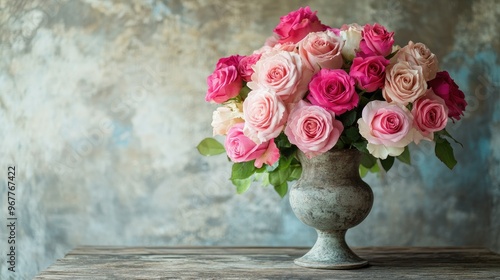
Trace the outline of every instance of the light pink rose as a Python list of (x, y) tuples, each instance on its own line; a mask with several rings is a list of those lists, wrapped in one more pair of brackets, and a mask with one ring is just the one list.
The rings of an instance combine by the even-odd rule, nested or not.
[(364, 108), (362, 112), (362, 117), (358, 121), (359, 132), (368, 142), (367, 149), (374, 157), (384, 159), (388, 156), (397, 156), (403, 153), (404, 149), (409, 143), (413, 141), (413, 137), (414, 131), (412, 127), (413, 119), (411, 114), (406, 107), (396, 104), (390, 104), (384, 101), (370, 101)]
[(230, 66), (224, 67), (214, 71), (211, 75), (207, 77), (208, 90), (205, 99), (208, 102), (222, 103), (228, 100), (237, 96), (242, 87), (242, 80), (238, 74), (237, 66)]
[(295, 106), (290, 113), (285, 130), (285, 133), (291, 143), (297, 146), (309, 159), (326, 152), (335, 146), (343, 130), (343, 126), (341, 122), (335, 119), (335, 114), (319, 106), (313, 105), (301, 100)]
[(245, 135), (257, 143), (263, 143), (278, 136), (283, 129), (288, 116), (284, 103), (278, 99), (275, 94), (264, 89), (258, 89), (250, 92), (243, 103), (243, 108), (245, 123), (245, 127), (244, 129)]
[(386, 66), (389, 65), (389, 60), (388, 60), (381, 56), (371, 56), (369, 57), (358, 57), (354, 58), (349, 74), (352, 77), (356, 80), (356, 85), (361, 89), (367, 92), (372, 92), (377, 90), (383, 87), (385, 80), (385, 74)]
[(343, 25), (340, 29), (340, 35), (345, 42), (341, 52), (344, 59), (349, 61), (353, 59), (356, 55), (359, 50), (359, 45), (362, 38), (362, 32), (363, 28), (354, 22), (353, 24), (347, 25)]
[(395, 102), (406, 106), (409, 103), (413, 102), (426, 93), (427, 88), (427, 84), (423, 75), (422, 66), (412, 64), (402, 61), (389, 65), (386, 70), (386, 80), (382, 91), (384, 99), (389, 102)]
[(373, 26), (368, 24), (365, 25), (362, 32), (362, 38), (359, 45), (361, 53), (361, 56), (367, 56), (380, 55), (385, 57), (391, 54), (392, 48), (394, 41), (393, 37), (395, 32), (388, 32), (385, 27), (377, 23), (376, 22)]
[[(447, 124), (448, 114), (448, 108), (447, 108), (444, 100), (438, 96), (430, 88), (426, 93), (426, 94), (414, 102), (411, 113), (412, 113), (414, 121), (414, 126), (423, 138), (424, 139), (432, 141), (434, 138), (434, 133), (445, 128)], [(421, 137), (416, 137), (415, 141), (418, 145)]]
[(338, 69), (323, 69), (314, 76), (309, 84), (309, 93), (306, 98), (313, 104), (320, 106), (333, 112), (337, 115), (343, 114), (343, 113), (356, 107), (359, 101), (359, 97), (355, 90), (355, 80), (347, 74), (344, 70)]
[(436, 78), (428, 82), (428, 86), (432, 88), (434, 93), (440, 97), (443, 98), (449, 110), (448, 116), (453, 119), (460, 120), (466, 108), (467, 104), (464, 93), (459, 89), (459, 87), (450, 76), (447, 71), (441, 71), (436, 74)]
[(277, 147), (273, 139), (267, 142), (257, 144), (243, 134), (243, 123), (237, 123), (231, 127), (228, 133), (224, 144), (228, 157), (234, 162), (247, 162), (255, 159), (254, 166), (260, 168), (265, 163), (269, 165), (272, 165), (278, 161), (280, 155)]
[(213, 135), (226, 135), (228, 131), (233, 125), (237, 123), (244, 122), (243, 117), (243, 112), (242, 103), (229, 103), (218, 108), (213, 112), (212, 119)]
[(425, 80), (428, 81), (434, 79), (438, 70), (438, 61), (436, 56), (422, 43), (413, 43), (411, 40), (407, 45), (399, 50), (397, 54), (397, 61), (404, 61), (421, 66)]
[(256, 53), (248, 56), (243, 57), (240, 61), (238, 66), (238, 70), (239, 74), (244, 81), (247, 82), (251, 81), (251, 76), (254, 72), (253, 67), (260, 58), (261, 54)]
[(321, 69), (327, 68), (328, 69), (338, 69), (342, 67), (343, 63), (341, 52), (344, 42), (341, 38), (337, 36), (331, 31), (324, 31), (322, 32), (316, 32), (310, 33), (298, 43), (298, 50), (305, 63), (308, 68), (316, 73)]
[(289, 103), (295, 102), (303, 98), (307, 90), (307, 84), (312, 74), (304, 65), (299, 55), (295, 53), (283, 51), (273, 51), (273, 52), (263, 54), (260, 60), (254, 66), (254, 73), (251, 78), (251, 82), (246, 85), (253, 90), (262, 89), (273, 92), (283, 101)]
[(297, 43), (308, 34), (311, 32), (325, 31), (328, 27), (328, 26), (322, 24), (316, 15), (317, 12), (312, 12), (308, 6), (306, 8), (302, 7), (295, 11), (290, 12), (288, 15), (280, 17), (280, 22), (277, 27), (272, 31), (279, 36), (279, 43), (284, 43), (288, 42)]

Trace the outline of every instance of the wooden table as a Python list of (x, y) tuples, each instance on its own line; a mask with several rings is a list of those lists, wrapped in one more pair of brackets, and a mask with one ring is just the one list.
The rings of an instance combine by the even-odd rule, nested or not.
[(377, 247), (353, 248), (356, 253), (370, 262), (370, 267), (354, 270), (320, 270), (304, 268), (294, 265), (293, 260), (307, 252), (308, 248), (252, 247), (80, 247), (73, 250), (38, 275), (35, 279), (196, 279), (342, 279), (500, 279), (500, 256), (484, 248), (454, 247), (423, 248), (419, 247)]

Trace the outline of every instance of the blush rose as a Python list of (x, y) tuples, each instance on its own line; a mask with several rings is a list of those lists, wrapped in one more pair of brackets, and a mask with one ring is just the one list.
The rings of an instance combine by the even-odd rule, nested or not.
[(224, 145), (228, 156), (233, 162), (247, 162), (255, 159), (254, 166), (260, 169), (264, 164), (272, 165), (278, 161), (280, 155), (277, 147), (273, 139), (267, 142), (257, 144), (243, 134), (243, 123), (237, 123), (231, 127), (226, 137)]
[(285, 105), (279, 100), (275, 94), (263, 89), (259, 89), (250, 92), (243, 103), (243, 113), (245, 121), (245, 127), (244, 129), (245, 135), (257, 143), (260, 143), (268, 141), (278, 136), (283, 129), (288, 116)]
[(288, 103), (293, 103), (303, 98), (307, 90), (307, 84), (312, 74), (312, 71), (307, 70), (298, 54), (284, 51), (271, 51), (273, 52), (263, 54), (259, 61), (253, 66), (254, 72), (248, 85), (251, 90), (264, 89), (273, 92), (282, 100)]
[(386, 78), (382, 93), (385, 100), (389, 102), (393, 102), (405, 105), (414, 101), (423, 95), (424, 95), (427, 89), (427, 84), (423, 75), (422, 66), (411, 64), (405, 61), (401, 61), (394, 64), (389, 65), (386, 70)]
[(397, 61), (404, 61), (417, 65), (422, 66), (422, 69), (425, 80), (428, 81), (434, 79), (438, 70), (438, 61), (436, 56), (422, 43), (413, 43), (411, 40), (407, 45), (400, 49), (397, 54)]
[(291, 143), (295, 145), (309, 158), (311, 158), (326, 152), (335, 146), (343, 130), (343, 126), (341, 122), (335, 119), (335, 114), (319, 106), (313, 105), (301, 100), (295, 106), (290, 113), (285, 130), (285, 133)]
[(448, 109), (443, 99), (437, 96), (430, 88), (426, 93), (426, 94), (414, 102), (411, 113), (412, 113), (414, 121), (414, 126), (422, 137), (416, 137), (415, 141), (417, 145), (421, 138), (432, 141), (434, 138), (434, 132), (440, 131), (446, 127), (448, 114)]
[(298, 43), (298, 50), (300, 55), (303, 59), (307, 67), (315, 73), (324, 68), (331, 69), (338, 69), (342, 67), (343, 63), (343, 59), (341, 53), (344, 43), (343, 39), (332, 33), (334, 32), (329, 30), (322, 32), (316, 32), (310, 33)]

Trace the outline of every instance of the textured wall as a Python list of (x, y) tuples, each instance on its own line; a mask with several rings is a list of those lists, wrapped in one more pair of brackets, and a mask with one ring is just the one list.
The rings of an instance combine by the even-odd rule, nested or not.
[[(500, 252), (500, 102), (498, 95), (500, 88), (499, 28), (500, 6), (496, 1), (330, 1), (160, 1), (62, 0), (16, 1), (0, 0), (0, 159), (3, 176), (0, 180), (0, 278), (28, 279), (79, 244), (108, 245), (313, 245), (315, 232), (300, 223), (291, 212), (287, 199), (281, 200), (272, 189), (255, 186), (244, 195), (236, 195), (228, 180), (230, 166), (224, 156), (204, 159), (194, 148), (201, 139), (211, 134), (211, 113), (215, 106), (204, 103), (205, 78), (212, 70), (218, 58), (232, 54), (247, 54), (261, 46), (282, 15), (308, 3), (324, 23), (333, 26), (354, 22), (362, 24), (376, 21), (395, 31), (398, 45), (411, 40), (425, 42), (439, 57), (442, 68), (447, 69), (466, 93), (469, 107), (465, 117), (450, 130), (465, 146), (455, 146), (460, 164), (451, 172), (432, 155), (432, 147), (428, 145), (413, 148), (413, 167), (398, 164), (385, 177), (367, 177), (375, 193), (375, 203), (372, 212), (362, 224), (349, 232), (348, 241), (354, 246), (376, 245), (481, 245)], [(6, 217), (7, 213), (6, 170), (9, 165), (17, 166), (18, 261), (16, 274), (8, 273), (4, 259), (7, 245)]]

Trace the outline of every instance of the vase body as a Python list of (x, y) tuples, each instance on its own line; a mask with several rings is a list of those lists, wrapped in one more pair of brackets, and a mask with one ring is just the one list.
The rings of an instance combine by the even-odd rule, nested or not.
[(346, 230), (360, 223), (369, 213), (373, 204), (373, 193), (370, 187), (359, 176), (359, 166), (361, 154), (358, 150), (346, 149), (338, 150), (334, 149), (311, 159), (309, 159), (299, 151), (299, 157), (302, 167), (302, 175), (290, 192), (290, 204), (296, 216), (304, 223), (316, 229), (318, 236), (316, 243), (308, 253), (302, 257), (295, 260), (296, 265), (313, 268), (334, 269), (352, 269), (366, 266), (368, 262), (357, 256), (348, 246), (345, 241)]

